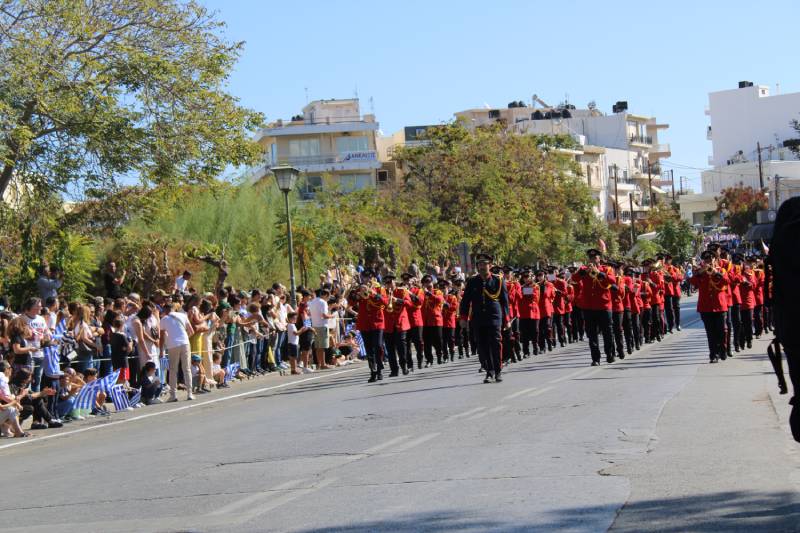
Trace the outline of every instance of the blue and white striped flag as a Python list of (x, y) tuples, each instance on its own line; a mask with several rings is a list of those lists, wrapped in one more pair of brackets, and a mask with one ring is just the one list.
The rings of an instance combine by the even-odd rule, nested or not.
[(97, 381), (99, 389), (107, 394), (111, 394), (111, 389), (115, 384), (119, 377), (120, 369), (116, 369), (110, 374), (98, 380)]
[(224, 379), (225, 383), (230, 381), (235, 378), (239, 371), (240, 367), (240, 363), (231, 363), (226, 369), (226, 374)]
[(142, 389), (140, 388), (136, 389), (134, 395), (130, 398), (129, 402), (132, 407), (136, 408), (141, 402), (141, 397)]
[(110, 395), (116, 411), (126, 411), (132, 409), (129, 402), (127, 393), (123, 384), (118, 384), (111, 387), (111, 391)]
[(366, 356), (366, 350), (362, 335), (360, 331), (355, 330), (355, 338), (359, 346), (359, 358), (364, 359)]
[(78, 393), (75, 400), (74, 409), (80, 412), (93, 409), (95, 405), (98, 388), (97, 381), (86, 384), (82, 387)]

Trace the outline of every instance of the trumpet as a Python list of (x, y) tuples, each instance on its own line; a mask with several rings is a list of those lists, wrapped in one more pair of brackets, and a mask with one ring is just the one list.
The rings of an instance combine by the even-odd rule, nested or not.
[(595, 266), (591, 265), (588, 270), (589, 276), (593, 279), (597, 279), (600, 273), (599, 269)]

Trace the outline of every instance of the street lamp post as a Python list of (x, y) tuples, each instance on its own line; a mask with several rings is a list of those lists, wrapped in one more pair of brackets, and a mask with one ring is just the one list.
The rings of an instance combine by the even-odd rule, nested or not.
[(287, 227), (288, 250), (290, 274), (290, 301), (293, 308), (296, 308), (296, 291), (294, 265), (293, 239), (289, 206), (289, 193), (294, 189), (299, 172), (296, 168), (288, 165), (280, 165), (271, 168), (271, 172), (274, 174), (278, 188), (284, 193)]

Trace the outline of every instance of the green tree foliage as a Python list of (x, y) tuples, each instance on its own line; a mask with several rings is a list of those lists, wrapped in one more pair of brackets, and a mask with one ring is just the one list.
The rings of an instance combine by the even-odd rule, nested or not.
[(3, 292), (10, 296), (13, 305), (19, 306), (26, 298), (37, 295), (36, 281), (40, 267), (48, 263), (53, 268), (64, 272), (64, 285), (61, 292), (70, 299), (79, 299), (84, 297), (97, 270), (97, 260), (94, 247), (95, 243), (91, 238), (80, 234), (66, 224), (61, 200), (51, 194), (22, 195), (20, 204), (13, 209), (5, 205), (0, 206), (0, 278)]
[(80, 300), (84, 298), (93, 284), (93, 275), (97, 271), (98, 259), (93, 241), (88, 237), (66, 231), (61, 231), (53, 246), (53, 259), (51, 264), (63, 273), (63, 286), (59, 292), (70, 300)]
[(645, 239), (638, 239), (635, 245), (631, 250), (630, 256), (638, 261), (650, 258), (654, 258), (656, 254), (663, 251), (663, 250), (657, 241)]
[[(167, 264), (174, 274), (193, 264), (200, 269), (194, 282), (196, 286), (211, 288), (217, 280), (217, 269), (197, 262), (191, 258), (199, 253), (221, 254), (223, 248), (229, 265), (228, 282), (238, 286), (255, 287), (270, 284), (277, 279), (285, 279), (288, 268), (280, 254), (275, 253), (274, 241), (279, 231), (275, 223), (279, 213), (283, 212), (283, 199), (275, 187), (266, 182), (260, 184), (235, 186), (219, 182), (214, 186), (188, 186), (175, 196), (178, 200), (171, 208), (161, 209), (157, 215), (137, 219), (128, 226), (125, 240), (131, 243), (160, 243), (155, 249), (143, 246), (137, 255), (144, 270), (151, 261), (146, 258), (152, 253), (156, 253), (159, 265), (163, 264), (163, 253), (168, 255)], [(110, 257), (117, 258), (112, 250)]]
[(656, 241), (662, 250), (672, 255), (675, 261), (684, 261), (695, 255), (698, 238), (697, 233), (688, 221), (682, 220), (666, 220), (657, 230)]
[(752, 224), (756, 223), (756, 213), (760, 210), (766, 210), (768, 206), (768, 200), (766, 194), (751, 187), (739, 187), (724, 188), (717, 199), (717, 213), (726, 213), (724, 222), (732, 232), (740, 236), (744, 235)]
[(0, 195), (13, 179), (43, 191), (80, 192), (85, 188), (108, 188), (121, 177), (137, 176), (147, 183), (204, 183), (219, 175), (227, 166), (251, 163), (258, 157), (258, 148), (248, 135), (263, 121), (259, 114), (239, 106), (237, 100), (222, 90), (243, 45), (224, 40), (222, 23), (195, 1), (155, 0), (78, 1), (70, 0), (0, 0)]
[(425, 260), (435, 259), (440, 252), (449, 252), (456, 243), (465, 240), (477, 251), (489, 251), (508, 262), (530, 262), (534, 260), (565, 261), (581, 256), (586, 245), (596, 243), (598, 235), (587, 235), (585, 229), (594, 220), (588, 188), (577, 175), (579, 170), (572, 156), (561, 151), (564, 141), (540, 136), (517, 135), (505, 132), (500, 125), (468, 131), (462, 124), (456, 123), (428, 129), (425, 144), (404, 148), (394, 156), (407, 172), (404, 183), (390, 196), (386, 204), (388, 213), (411, 228), (411, 240)]

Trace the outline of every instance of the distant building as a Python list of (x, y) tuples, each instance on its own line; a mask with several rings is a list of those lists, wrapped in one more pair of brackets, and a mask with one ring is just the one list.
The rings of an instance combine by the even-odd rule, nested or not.
[[(792, 126), (792, 120), (800, 118), (800, 93), (770, 95), (769, 87), (742, 80), (737, 88), (709, 93), (709, 105), (705, 112), (710, 118), (710, 124), (707, 128), (706, 138), (712, 142), (712, 154), (708, 160), (712, 168), (701, 173), (702, 189), (700, 193), (681, 196), (679, 200), (682, 218), (696, 224), (701, 224), (715, 218), (716, 198), (723, 189), (740, 186), (759, 189), (763, 186), (768, 192), (771, 209), (776, 209), (780, 202), (790, 197), (800, 195), (800, 161), (790, 147), (797, 142), (798, 133)], [(759, 174), (758, 151), (759, 145), (761, 150), (761, 171)]]
[(313, 199), (314, 193), (325, 186), (324, 177), (330, 177), (330, 183), (344, 191), (375, 187), (381, 165), (377, 154), (376, 135), (379, 125), (371, 114), (361, 116), (358, 99), (312, 101), (302, 109), (302, 114), (287, 121), (277, 120), (257, 133), (256, 140), (264, 148), (265, 160), (263, 165), (251, 170), (248, 179), (254, 182), (264, 177), (270, 168), (279, 164), (289, 164), (299, 169), (302, 173), (301, 193), (304, 199)]
[(662, 176), (659, 159), (671, 156), (670, 146), (659, 141), (659, 132), (669, 128), (668, 124), (659, 123), (656, 118), (628, 113), (627, 102), (617, 102), (612, 109), (612, 114), (605, 114), (593, 106), (582, 110), (565, 103), (555, 107), (550, 106), (534, 95), (531, 107), (522, 101), (510, 103), (507, 108), (489, 108), (471, 109), (455, 113), (456, 118), (469, 128), (499, 123), (510, 131), (521, 134), (563, 134), (572, 136), (578, 144), (576, 159), (579, 163), (596, 202), (595, 211), (598, 216), (610, 222), (630, 223), (631, 219), (645, 219), (653, 201), (671, 201), (672, 183)]

